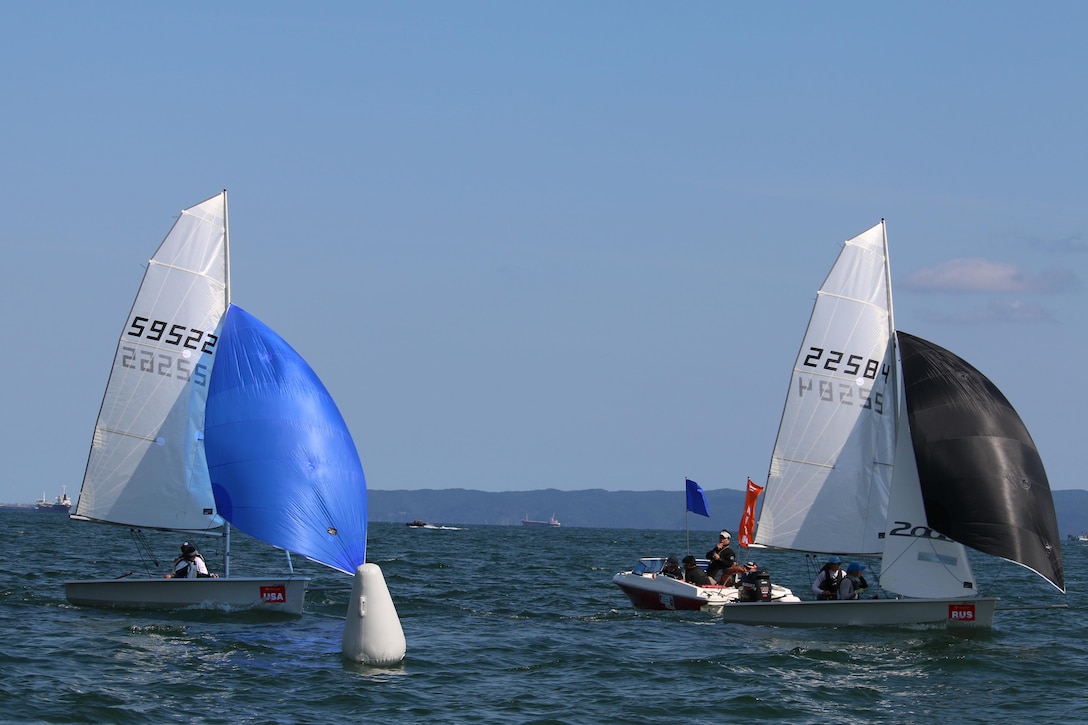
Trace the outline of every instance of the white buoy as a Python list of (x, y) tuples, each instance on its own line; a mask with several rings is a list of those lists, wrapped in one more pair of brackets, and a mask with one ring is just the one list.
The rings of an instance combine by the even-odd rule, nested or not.
[(349, 601), (342, 643), (342, 652), (345, 657), (359, 663), (385, 666), (399, 663), (405, 658), (406, 642), (397, 612), (380, 568), (376, 564), (366, 563), (357, 568)]

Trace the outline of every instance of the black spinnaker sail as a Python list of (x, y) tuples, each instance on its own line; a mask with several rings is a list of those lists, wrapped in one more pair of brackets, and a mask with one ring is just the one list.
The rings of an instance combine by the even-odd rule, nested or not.
[(897, 331), (908, 417), (928, 523), (936, 530), (966, 546), (1024, 565), (1065, 592), (1060, 540), (1050, 487), (1039, 453), (1021, 418), (996, 386), (972, 366), (954, 354), (928, 341)]

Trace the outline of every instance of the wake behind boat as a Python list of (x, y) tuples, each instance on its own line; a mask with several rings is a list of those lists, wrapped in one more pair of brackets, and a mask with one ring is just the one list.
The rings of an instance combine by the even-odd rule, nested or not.
[(920, 338), (895, 331), (884, 221), (846, 243), (820, 290), (794, 368), (771, 463), (754, 543), (782, 550), (881, 557), (879, 587), (897, 598), (762, 604), (734, 603), (722, 609), (725, 623), (804, 626), (935, 624), (991, 627), (997, 598), (980, 596), (964, 546), (1025, 566), (1065, 592), (1060, 542), (1050, 488), (1037, 449), (1014, 408), (988, 379), (953, 353)]
[(420, 520), (416, 520), (407, 523), (407, 527), (418, 529), (443, 530), (465, 530), (461, 527), (459, 527), (444, 525), (437, 525), (426, 523)]

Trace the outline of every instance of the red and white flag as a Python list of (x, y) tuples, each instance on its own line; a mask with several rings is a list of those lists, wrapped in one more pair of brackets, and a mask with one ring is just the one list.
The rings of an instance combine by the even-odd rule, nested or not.
[(750, 545), (755, 521), (755, 506), (757, 498), (763, 492), (763, 487), (759, 486), (748, 478), (745, 505), (739, 527), (738, 540), (741, 547), (746, 548)]

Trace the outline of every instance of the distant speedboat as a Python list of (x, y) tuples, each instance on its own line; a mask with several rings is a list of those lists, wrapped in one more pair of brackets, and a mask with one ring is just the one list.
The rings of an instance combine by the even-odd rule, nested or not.
[(521, 522), (523, 526), (546, 527), (560, 527), (561, 525), (554, 515), (547, 521), (540, 521), (530, 520), (527, 515)]
[(72, 503), (66, 492), (65, 488), (60, 495), (56, 496), (54, 500), (50, 501), (46, 499), (45, 493), (43, 490), (43, 497), (37, 501), (35, 507), (37, 511), (42, 512), (59, 513), (68, 514), (71, 508)]
[(426, 523), (421, 520), (417, 519), (407, 523), (407, 526), (413, 528), (435, 528), (430, 526)]

